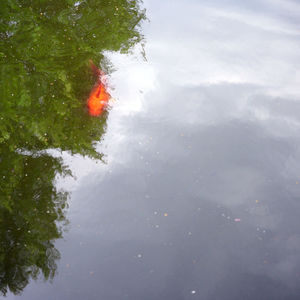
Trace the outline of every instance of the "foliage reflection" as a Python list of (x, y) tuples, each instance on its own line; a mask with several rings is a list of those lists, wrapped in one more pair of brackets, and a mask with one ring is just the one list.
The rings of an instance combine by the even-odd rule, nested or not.
[(44, 150), (53, 148), (83, 155), (100, 160), (102, 155), (95, 150), (95, 143), (100, 140), (105, 131), (106, 115), (96, 118), (88, 116), (85, 108), (88, 95), (95, 81), (88, 67), (88, 62), (91, 58), (97, 65), (109, 66), (103, 55), (103, 51), (117, 51), (126, 52), (134, 45), (142, 40), (139, 30), (139, 25), (145, 18), (145, 12), (140, 7), (139, 1), (131, 0), (5, 0), (0, 2), (1, 42), (0, 55), (1, 63), (0, 67), (1, 77), (0, 91), (1, 95), (0, 110), (0, 256), (0, 293), (5, 295), (8, 290), (19, 294), (32, 278), (36, 278), (41, 272), (45, 279), (54, 277), (56, 269), (56, 261), (60, 254), (54, 246), (54, 241), (62, 235), (62, 224), (66, 223), (64, 212), (67, 205), (67, 192), (56, 190), (55, 179), (58, 174), (65, 175), (70, 174), (60, 159), (49, 156)]

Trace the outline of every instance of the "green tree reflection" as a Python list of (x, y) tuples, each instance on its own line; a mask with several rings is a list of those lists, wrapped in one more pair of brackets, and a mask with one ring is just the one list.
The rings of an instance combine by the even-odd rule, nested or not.
[(0, 293), (5, 294), (9, 290), (15, 293), (20, 293), (30, 280), (42, 273), (46, 279), (54, 276), (56, 268), (55, 262), (60, 256), (54, 245), (54, 241), (61, 236), (61, 222), (65, 220), (64, 215), (68, 193), (55, 189), (55, 179), (58, 174), (65, 175), (69, 173), (60, 159), (45, 154), (44, 150), (53, 148), (88, 156), (100, 160), (102, 155), (95, 150), (95, 143), (101, 139), (106, 127), (106, 114), (99, 118), (90, 117), (86, 111), (86, 99), (95, 81), (87, 63), (91, 59), (97, 64), (105, 65), (104, 51), (117, 51), (126, 52), (134, 45), (142, 40), (139, 28), (141, 21), (145, 19), (145, 12), (140, 7), (140, 2), (135, 0), (2, 0), (0, 4), (0, 37), (1, 41), (0, 54), (0, 71), (1, 75), (0, 92), (0, 245)]
[[(66, 175), (68, 172), (59, 159), (47, 155), (43, 155), (36, 157), (19, 154), (7, 151), (5, 157), (1, 156), (0, 169), (1, 182), (0, 219), (0, 291), (5, 294), (8, 288), (15, 293), (20, 292), (28, 283), (30, 277), (36, 278), (41, 271), (46, 279), (54, 276), (56, 268), (55, 260), (59, 258), (59, 253), (55, 248), (53, 243), (55, 239), (61, 237), (61, 230), (62, 222), (65, 221), (64, 212), (67, 205), (67, 193), (62, 191), (58, 191), (53, 184), (56, 174)], [(1, 148), (1, 155), (5, 149)]]

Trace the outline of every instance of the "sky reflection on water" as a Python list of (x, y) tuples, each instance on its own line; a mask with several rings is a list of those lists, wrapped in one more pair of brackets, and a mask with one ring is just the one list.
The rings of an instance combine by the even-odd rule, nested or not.
[[(300, 77), (299, 25), (300, 5), (295, 1), (253, 1), (249, 2), (221, 1), (146, 1), (147, 15), (150, 21), (145, 27), (147, 62), (138, 54), (131, 57), (108, 53), (117, 71), (111, 75), (117, 101), (109, 114), (106, 137), (100, 147), (106, 155), (107, 165), (78, 157), (65, 156), (66, 161), (77, 176), (77, 181), (63, 179), (57, 183), (72, 191), (68, 216), (70, 221), (69, 230), (56, 245), (62, 256), (54, 283), (32, 283), (22, 295), (22, 299), (260, 299), (298, 299), (300, 294), (300, 223), (299, 219), (300, 165), (299, 113)], [(11, 295), (8, 299), (19, 298)]]

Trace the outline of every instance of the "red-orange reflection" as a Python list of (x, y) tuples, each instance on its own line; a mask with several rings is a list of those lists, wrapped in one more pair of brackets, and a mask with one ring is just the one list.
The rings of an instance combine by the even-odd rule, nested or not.
[(95, 85), (91, 91), (90, 95), (87, 101), (88, 111), (89, 109), (89, 114), (92, 116), (97, 116), (101, 115), (108, 105), (108, 102), (111, 98), (110, 94), (107, 92), (106, 85), (103, 81), (103, 77), (105, 76), (104, 72), (102, 71), (94, 65), (92, 61), (90, 61), (91, 68), (98, 79)]

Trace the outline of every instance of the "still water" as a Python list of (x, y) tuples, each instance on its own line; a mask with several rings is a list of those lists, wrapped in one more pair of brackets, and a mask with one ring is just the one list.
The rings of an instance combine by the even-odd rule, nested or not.
[[(1, 19), (6, 26), (1, 36), (4, 45), (1, 50), (1, 153), (0, 286), (4, 299), (73, 299), (150, 299), (180, 300), (193, 299), (300, 299), (300, 122), (300, 6), (298, 1), (264, 0), (244, 1), (148, 0), (141, 3), (134, 1), (40, 1), (38, 5), (33, 1), (7, 1), (1, 3)], [(89, 116), (84, 104), (95, 81), (87, 63), (90, 58), (108, 74), (110, 93), (115, 99), (107, 113), (99, 117)]]

